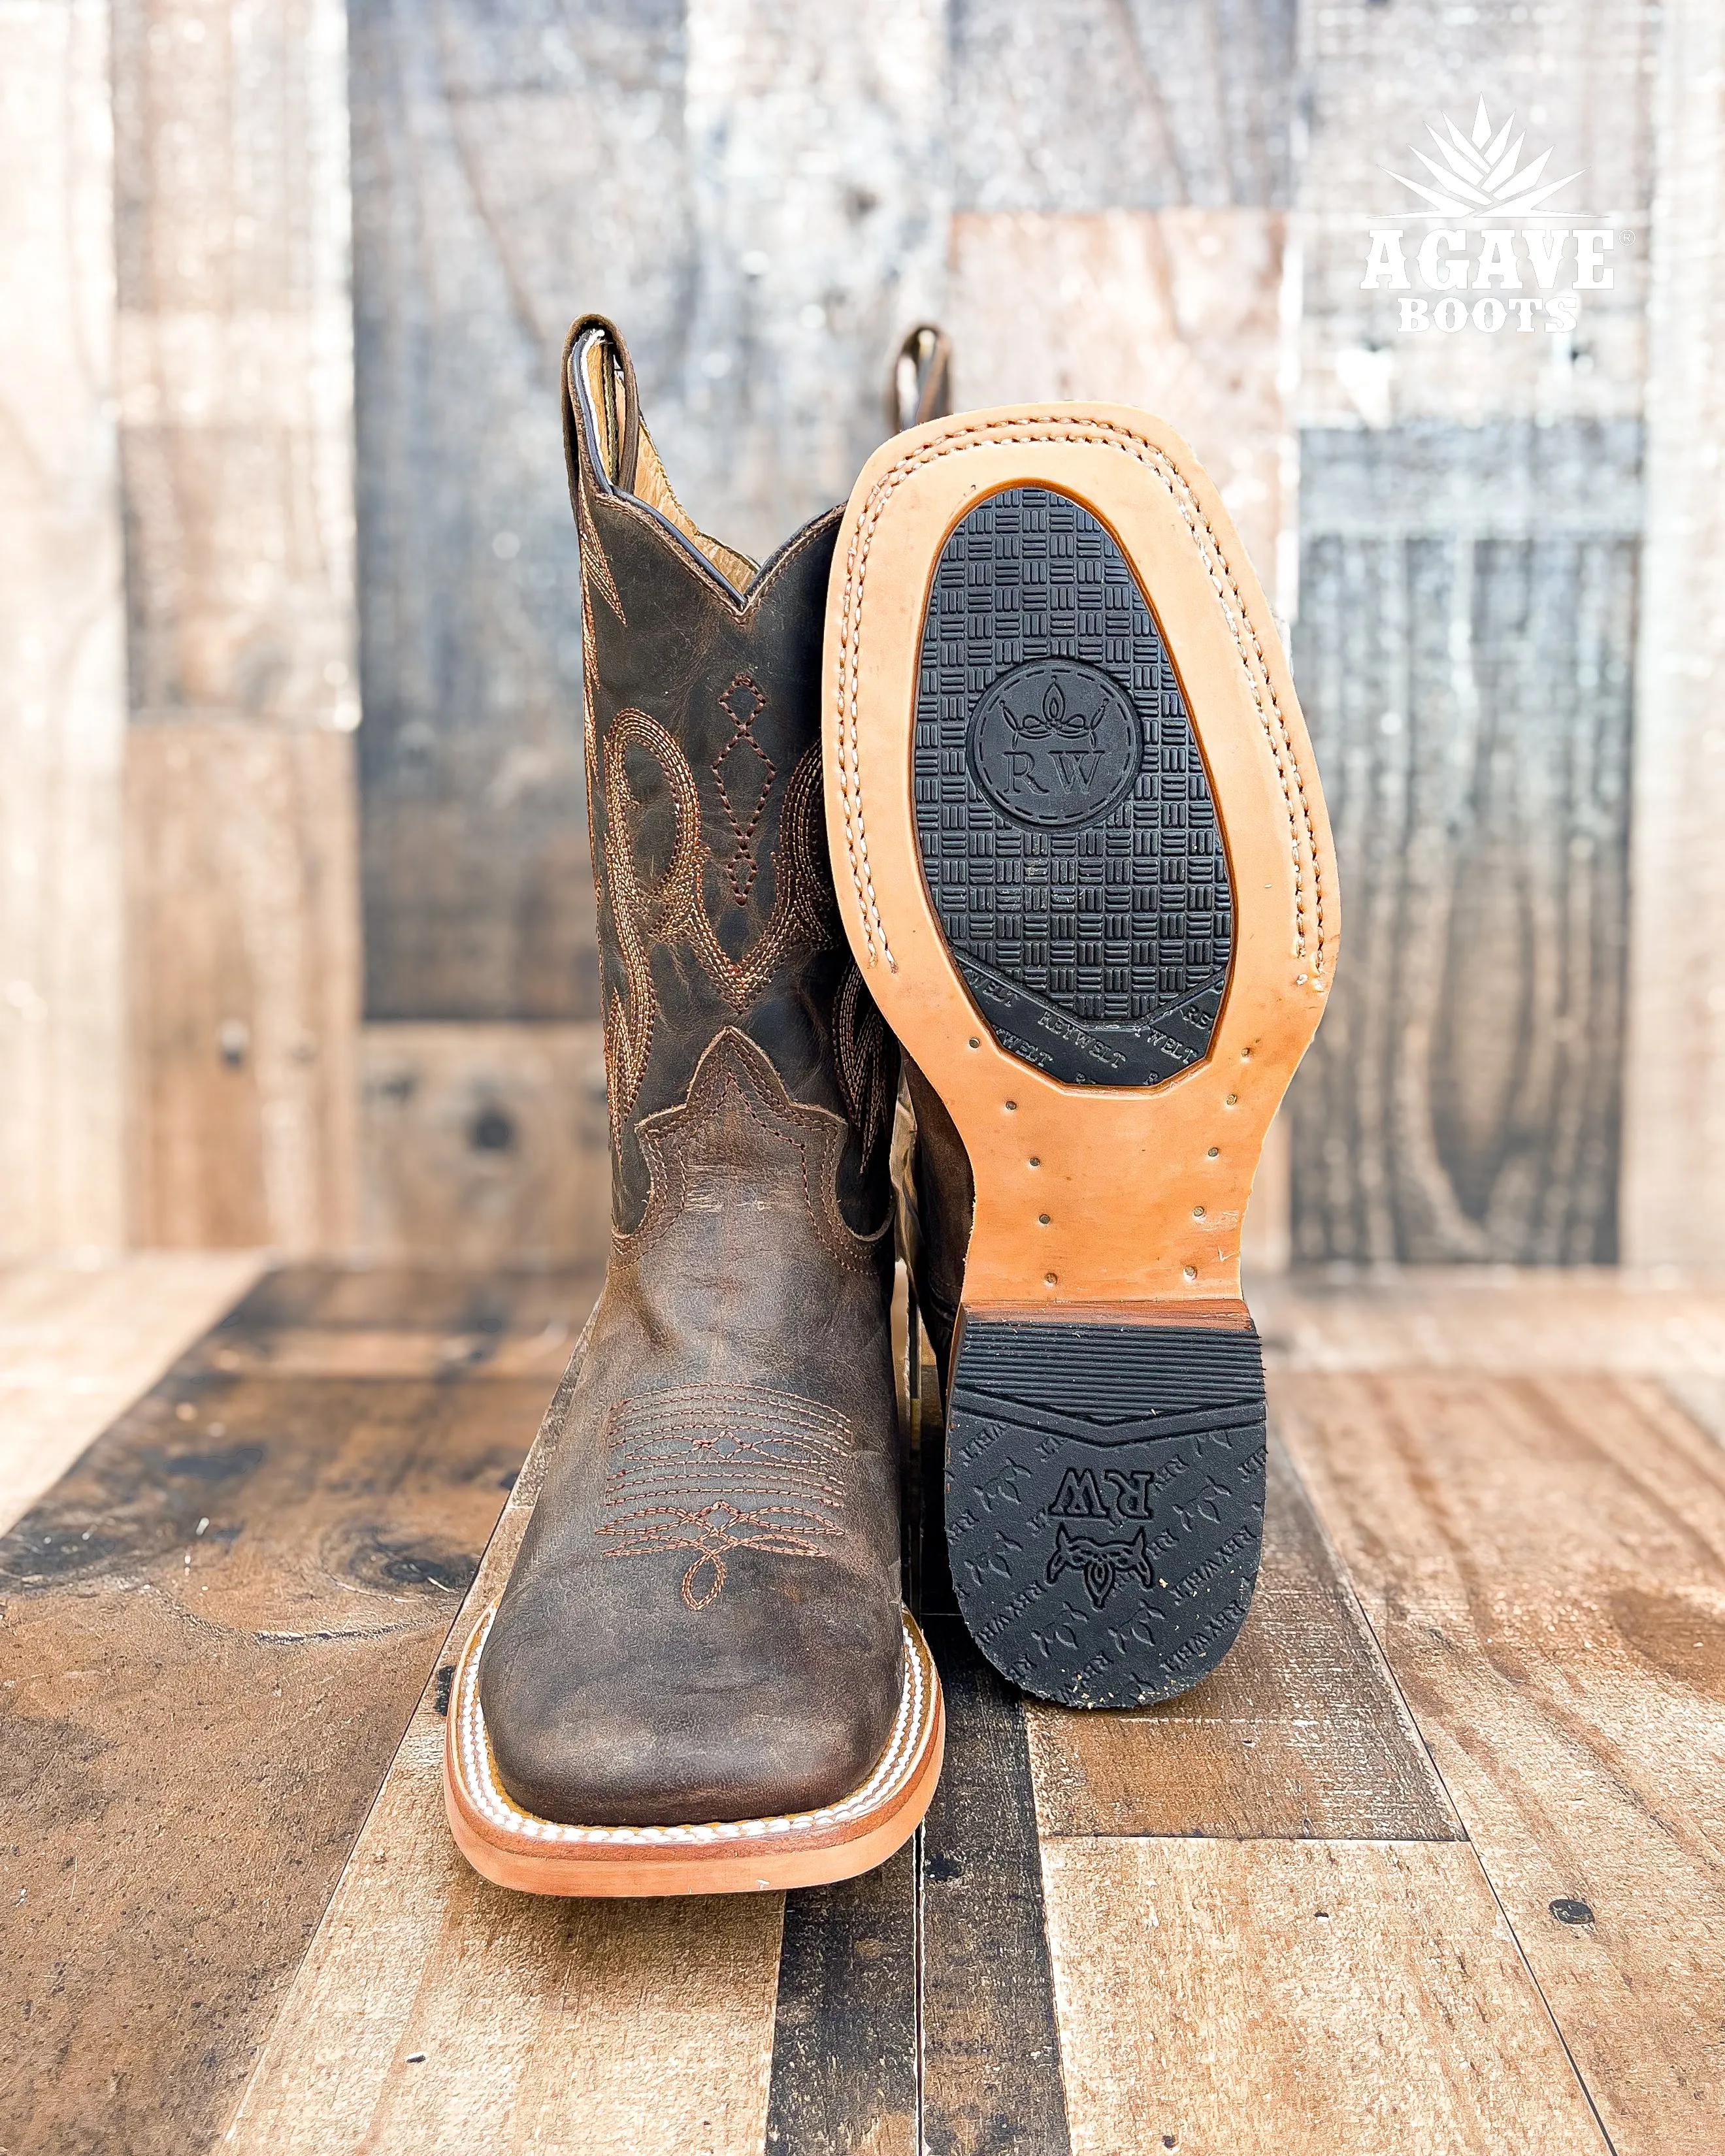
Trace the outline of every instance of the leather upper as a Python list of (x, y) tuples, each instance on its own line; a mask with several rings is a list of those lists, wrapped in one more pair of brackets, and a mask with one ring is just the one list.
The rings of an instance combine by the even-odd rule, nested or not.
[(485, 1648), (479, 1686), (500, 1778), (516, 1799), (542, 1816), (585, 1824), (665, 1824), (808, 1810), (840, 1798), (863, 1779), (890, 1736), (901, 1683), (896, 1415), (888, 1314), (891, 1264), (887, 1158), (897, 1052), (863, 988), (839, 926), (823, 829), (817, 699), (826, 584), (837, 512), (806, 526), (761, 571), (696, 532), (670, 492), (634, 408), (634, 383), (614, 331), (592, 317), (571, 332), (564, 410), (583, 572), (588, 764), (613, 1143), (614, 1250), (533, 1515)]

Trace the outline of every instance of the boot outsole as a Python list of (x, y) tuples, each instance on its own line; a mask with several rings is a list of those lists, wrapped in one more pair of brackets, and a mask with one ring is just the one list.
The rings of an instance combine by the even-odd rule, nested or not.
[(945, 1507), (958, 1605), (989, 1661), (1029, 1691), (1076, 1706), (1134, 1707), (1184, 1690), (1215, 1666), (1244, 1621), (1255, 1573), (1262, 1507), (1265, 1418), (1261, 1353), (1239, 1288), (1240, 1225), (1269, 1123), (1317, 1023), (1333, 976), (1340, 921), (1332, 852), (1310, 745), (1263, 596), (1219, 498), (1184, 443), (1158, 421), (1123, 407), (1050, 406), (965, 413), (901, 435), (870, 460), (847, 506), (829, 587), (824, 725), (829, 837), (842, 918), (870, 993), (952, 1116), (971, 1163), (977, 1199), (950, 1376)]
[(1069, 1704), (1106, 1708), (1137, 1707), (1183, 1691), (1219, 1661), (1245, 1621), (1259, 1563), (1265, 1489), (1266, 1410), (1261, 1350), (1255, 1331), (968, 1316), (959, 1329), (947, 1405), (947, 1532), (954, 1590), (970, 1631), (996, 1668), (1029, 1692)]
[(904, 1615), (904, 1681), (897, 1722), (880, 1759), (855, 1790), (819, 1809), (762, 1818), (649, 1826), (580, 1825), (545, 1820), (516, 1804), (501, 1784), (487, 1737), (479, 1691), (479, 1670), (494, 1609), (475, 1628), (452, 1681), (443, 1771), (445, 1812), (455, 1842), (475, 1870), (493, 1883), (516, 1890), (562, 1897), (634, 1897), (768, 1891), (824, 1884), (856, 1876), (882, 1863), (910, 1837), (928, 1809), (939, 1774), (944, 1740), (944, 1716), (938, 1676), (919, 1629)]

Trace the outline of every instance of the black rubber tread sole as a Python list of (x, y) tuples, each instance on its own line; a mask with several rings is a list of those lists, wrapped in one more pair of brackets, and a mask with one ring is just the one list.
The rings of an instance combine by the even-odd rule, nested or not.
[(1232, 895), (1214, 798), (1178, 681), (1147, 596), (1112, 535), (1081, 503), (1053, 488), (1019, 485), (987, 496), (967, 513), (942, 547), (923, 621), (913, 737), (914, 809), (924, 874), (952, 955), (1000, 1046), (1064, 1083), (1153, 1086), (1208, 1053), (1234, 943)]
[(948, 1548), (957, 1604), (977, 1644), (1001, 1674), (1034, 1695), (1076, 1707), (1124, 1709), (1183, 1692), (1216, 1666), (1240, 1632), (1255, 1586), (1262, 1537), (1266, 1421), (1261, 1348), (1255, 1330), (966, 1316), (962, 1319), (947, 1405), (945, 1507)]

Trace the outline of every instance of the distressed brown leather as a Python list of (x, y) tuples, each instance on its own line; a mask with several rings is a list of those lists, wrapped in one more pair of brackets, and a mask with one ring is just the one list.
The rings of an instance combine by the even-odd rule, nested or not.
[(898, 1706), (902, 1669), (887, 1158), (896, 1052), (864, 990), (838, 923), (823, 829), (817, 701), (826, 580), (837, 512), (804, 527), (761, 571), (696, 531), (670, 492), (639, 417), (627, 357), (611, 326), (590, 316), (570, 332), (563, 394), (583, 581), (588, 767), (612, 1122), (614, 1242), (603, 1294), (581, 1350), (543, 1486), (483, 1655), (480, 1693), (501, 1780), (518, 1802), (545, 1818), (637, 1825), (749, 1817), (820, 1806), (856, 1787), (886, 1745)]

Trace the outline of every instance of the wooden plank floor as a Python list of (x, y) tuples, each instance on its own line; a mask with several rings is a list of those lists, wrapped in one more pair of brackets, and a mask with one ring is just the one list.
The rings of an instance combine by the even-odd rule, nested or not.
[[(1235, 1651), (1184, 1699), (1133, 1716), (1079, 1715), (1020, 1701), (968, 1649), (934, 1542), (913, 1550), (913, 1576), (948, 1692), (948, 1764), (916, 1844), (870, 1878), (800, 1895), (642, 1904), (545, 1904), (484, 1886), (449, 1843), (438, 1787), (451, 1646), (506, 1573), (545, 1462), (529, 1445), (593, 1295), (592, 1278), (300, 1270), (266, 1276), (46, 1490), (0, 1543), (1, 2148), (357, 2152), (557, 2150), (726, 2156), (1289, 2152), (1707, 2152), (1725, 2148), (1725, 1283), (1499, 1272), (1272, 1283), (1256, 1298), (1273, 1373), (1271, 1496), (1260, 1594)], [(46, 1399), (55, 1355), (69, 1395), (100, 1374), (104, 1334), (0, 1327), (0, 1398), (22, 1367)], [(929, 1372), (919, 1368), (906, 1414), (931, 1459), (940, 1439)], [(134, 1350), (139, 1383), (176, 1351), (182, 1312)], [(0, 1435), (0, 1489), (33, 1440), (23, 1418)], [(0, 1275), (0, 1321), (35, 1291)]]

